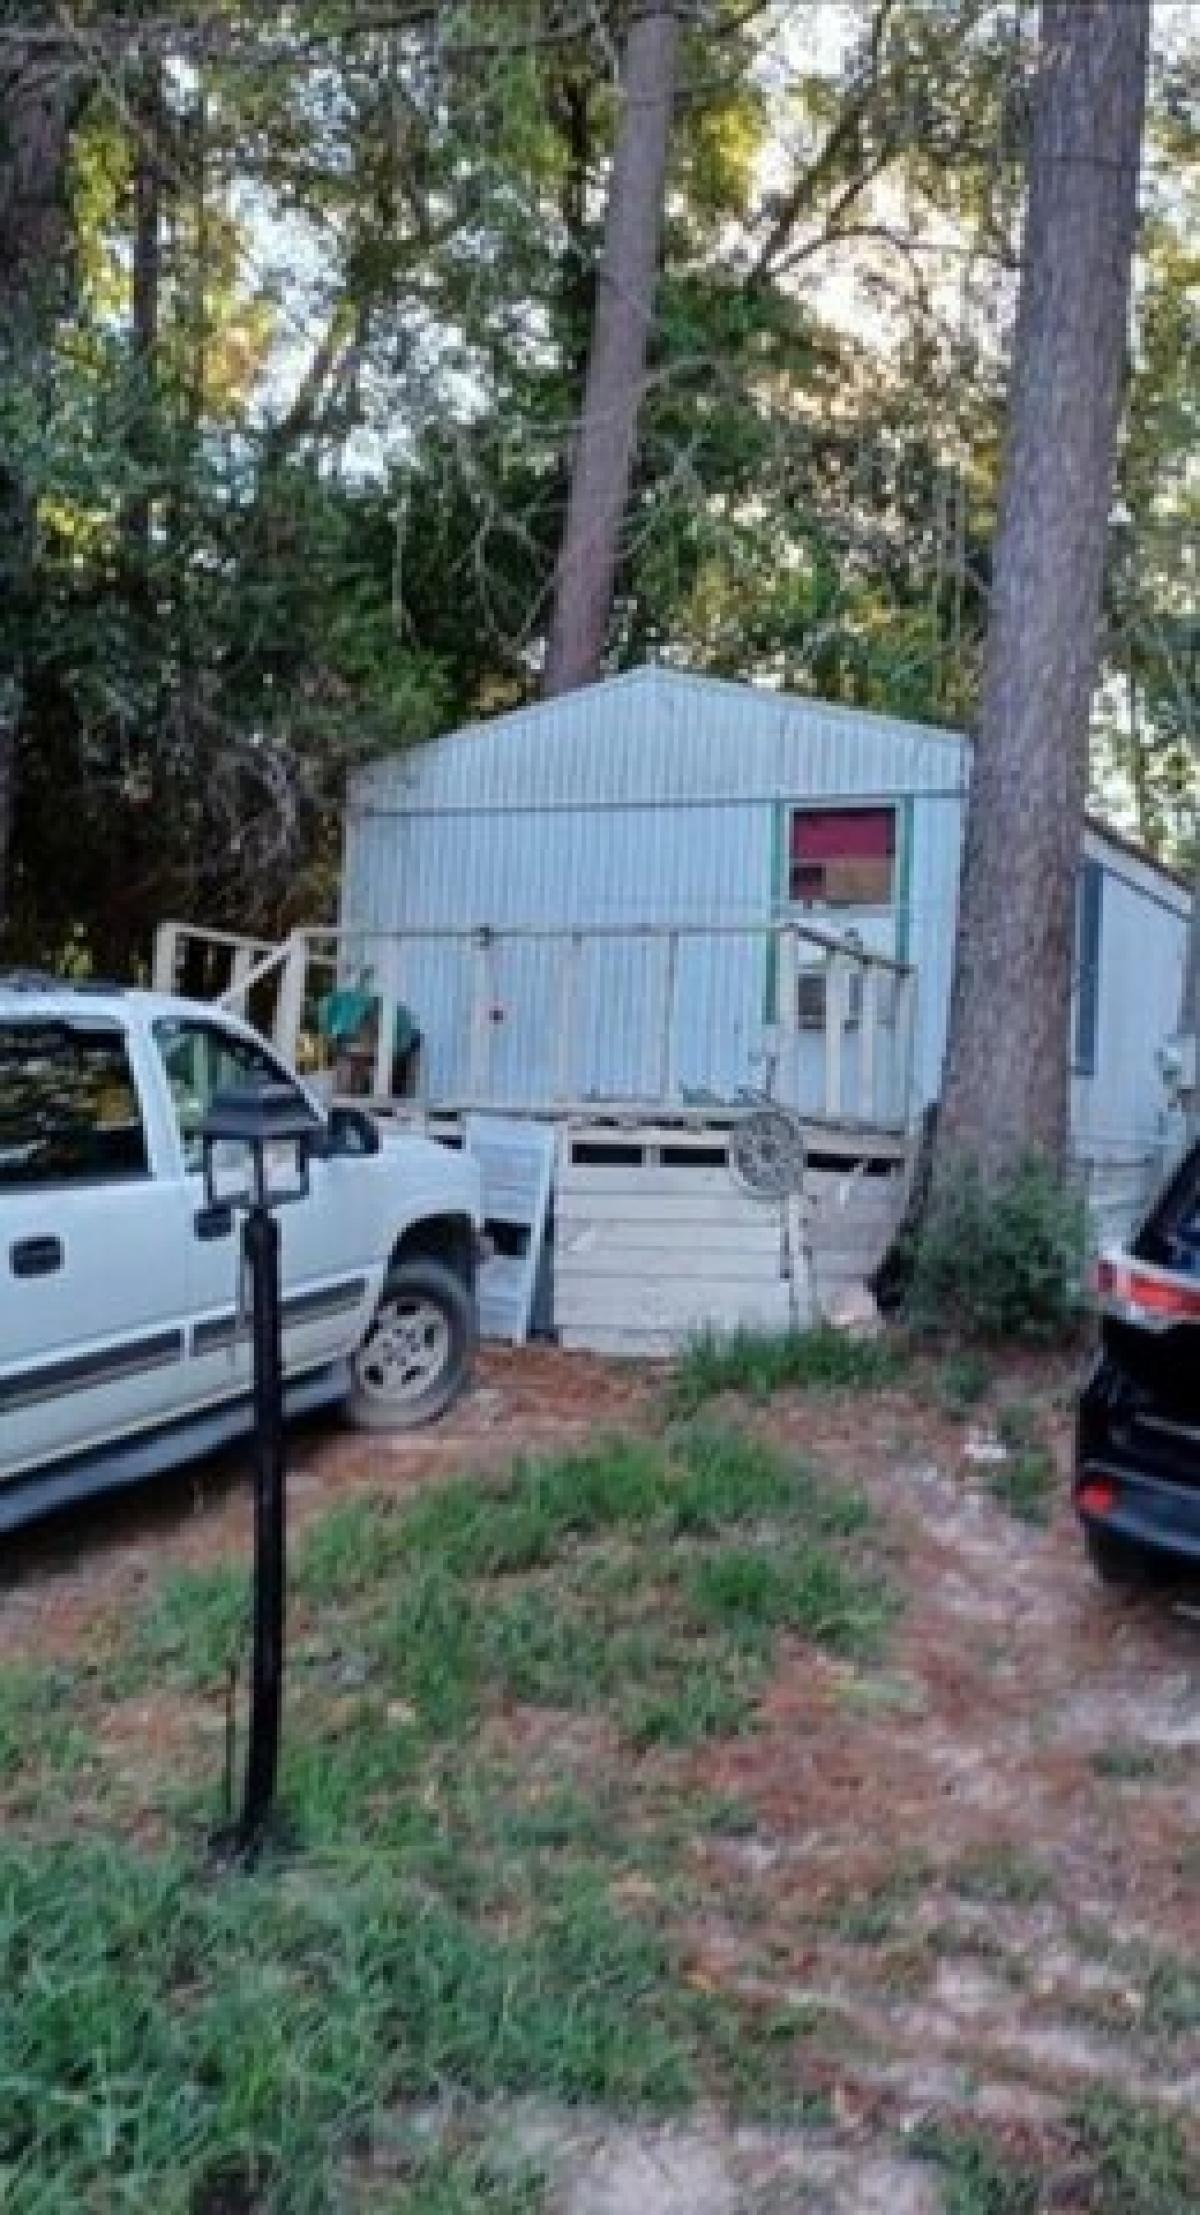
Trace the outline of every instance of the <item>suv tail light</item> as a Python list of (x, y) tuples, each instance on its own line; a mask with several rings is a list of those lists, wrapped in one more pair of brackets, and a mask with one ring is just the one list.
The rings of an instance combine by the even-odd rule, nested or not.
[(1076, 1494), (1076, 1504), (1083, 1513), (1100, 1517), (1110, 1515), (1118, 1504), (1119, 1492), (1116, 1483), (1112, 1479), (1091, 1477), (1084, 1480), (1078, 1487)]
[(1164, 1331), (1184, 1323), (1200, 1323), (1200, 1283), (1185, 1281), (1173, 1273), (1119, 1254), (1102, 1256), (1096, 1268), (1096, 1291), (1102, 1312), (1125, 1322), (1151, 1331)]

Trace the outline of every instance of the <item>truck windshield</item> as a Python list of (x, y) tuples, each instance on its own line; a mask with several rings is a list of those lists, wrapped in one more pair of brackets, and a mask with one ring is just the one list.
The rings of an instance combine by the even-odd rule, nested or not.
[(202, 1168), (203, 1150), (201, 1131), (216, 1091), (264, 1080), (276, 1085), (292, 1081), (273, 1056), (253, 1042), (214, 1024), (183, 1018), (165, 1018), (155, 1023), (154, 1036), (164, 1065), (182, 1143), (185, 1166), (190, 1173)]

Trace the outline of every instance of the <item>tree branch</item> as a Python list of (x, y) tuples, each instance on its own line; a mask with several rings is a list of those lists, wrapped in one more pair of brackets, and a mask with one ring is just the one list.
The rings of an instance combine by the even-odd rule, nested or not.
[(781, 207), (753, 265), (750, 282), (757, 285), (772, 273), (777, 258), (792, 238), (796, 225), (811, 206), (821, 182), (831, 171), (867, 114), (878, 90), (883, 39), (897, 0), (878, 0), (868, 37), (866, 57), (867, 79), (852, 95), (813, 162), (801, 170)]

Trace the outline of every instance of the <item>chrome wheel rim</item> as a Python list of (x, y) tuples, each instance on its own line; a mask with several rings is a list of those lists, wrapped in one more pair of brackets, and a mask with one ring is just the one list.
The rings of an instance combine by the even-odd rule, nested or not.
[(452, 1334), (447, 1316), (432, 1299), (416, 1295), (383, 1300), (355, 1361), (356, 1382), (368, 1399), (393, 1406), (419, 1400), (441, 1381), (452, 1358)]

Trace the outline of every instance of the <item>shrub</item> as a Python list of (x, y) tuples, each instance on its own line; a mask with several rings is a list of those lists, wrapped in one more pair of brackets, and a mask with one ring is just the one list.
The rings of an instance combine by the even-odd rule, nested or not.
[(1077, 1331), (1084, 1312), (1083, 1280), (1087, 1243), (1086, 1207), (1081, 1194), (1062, 1181), (1045, 1158), (1032, 1154), (994, 1179), (986, 1179), (975, 1164), (963, 1164), (935, 1194), (916, 1238), (906, 1318), (919, 1333), (988, 1342), (1021, 1341), (1048, 1345)]
[(958, 1351), (947, 1356), (935, 1381), (935, 1392), (941, 1406), (951, 1415), (963, 1417), (986, 1399), (992, 1387), (992, 1374), (985, 1358), (976, 1351)]

